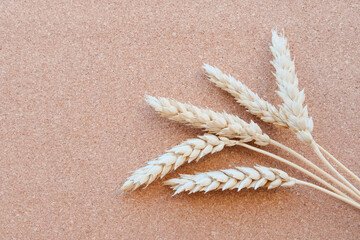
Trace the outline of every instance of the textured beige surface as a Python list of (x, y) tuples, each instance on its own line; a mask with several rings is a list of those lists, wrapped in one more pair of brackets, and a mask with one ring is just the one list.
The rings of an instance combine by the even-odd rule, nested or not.
[[(172, 191), (157, 181), (145, 190), (118, 196), (114, 190), (125, 180), (129, 173), (174, 145), (201, 132), (159, 117), (144, 101), (144, 94), (170, 97), (214, 110), (225, 110), (248, 120), (252, 117), (227, 94), (213, 86), (204, 76), (201, 67), (203, 62), (214, 65), (242, 80), (269, 101), (280, 103), (274, 92), (276, 85), (272, 74), (270, 44), (272, 28), (285, 29), (296, 63), (301, 86), (306, 88), (309, 111), (314, 118), (316, 139), (355, 172), (360, 175), (359, 155), (360, 45), (360, 1), (248, 1), (168, 1), (47, 1), (2, 1), (0, 5), (0, 233), (2, 239), (251, 239), (360, 239), (360, 214), (358, 210), (322, 194), (302, 187), (269, 191), (217, 192), (207, 194), (181, 195), (171, 198)], [(184, 166), (166, 178), (175, 177), (179, 173), (189, 173), (227, 168), (239, 165), (252, 166), (256, 163), (279, 168), (301, 177), (295, 170), (238, 147), (232, 147), (208, 157), (197, 163)], [(268, 134), (313, 158), (308, 148), (300, 144), (292, 134), (256, 120)]]

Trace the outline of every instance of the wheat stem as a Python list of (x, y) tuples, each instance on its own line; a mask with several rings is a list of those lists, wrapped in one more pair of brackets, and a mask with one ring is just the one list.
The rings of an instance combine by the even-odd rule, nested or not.
[(316, 171), (327, 177), (327, 178), (331, 180), (351, 194), (358, 199), (360, 199), (358, 195), (351, 189), (335, 178), (331, 175), (320, 168), (312, 162), (303, 156), (292, 149), (274, 140), (271, 140), (271, 144), (280, 148), (284, 150), (302, 161), (310, 167), (314, 169)]
[(340, 200), (353, 206), (358, 209), (360, 209), (360, 204), (350, 199), (339, 195), (335, 193), (321, 187), (317, 185), (304, 181), (296, 179), (295, 180), (296, 184), (304, 185), (312, 188), (322, 192)]
[(317, 145), (322, 152), (324, 153), (331, 159), (340, 167), (351, 176), (358, 182), (360, 183), (360, 178), (358, 176), (345, 166), (331, 154), (328, 151), (318, 144)]
[(236, 144), (252, 150), (260, 153), (273, 158), (296, 169), (308, 176), (327, 187), (338, 194), (350, 199), (347, 195), (321, 178), (307, 170), (298, 165), (287, 160), (277, 155), (273, 154), (269, 152), (252, 146), (245, 143), (240, 143)]
[(313, 149), (318, 156), (322, 161), (325, 164), (336, 174), (339, 178), (355, 192), (358, 196), (359, 199), (360, 197), (360, 191), (355, 187), (342, 175), (330, 164), (328, 160), (324, 157), (315, 141), (313, 141), (315, 142), (311, 145)]

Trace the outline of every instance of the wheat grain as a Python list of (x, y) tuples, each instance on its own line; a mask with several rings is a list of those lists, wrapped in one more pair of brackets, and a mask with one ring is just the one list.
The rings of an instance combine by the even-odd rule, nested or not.
[(165, 117), (182, 123), (186, 123), (197, 128), (203, 128), (212, 133), (222, 136), (239, 139), (243, 142), (249, 142), (255, 139), (255, 143), (259, 145), (267, 145), (271, 142), (269, 136), (263, 133), (260, 127), (252, 121), (247, 123), (238, 117), (227, 113), (220, 113), (207, 109), (202, 109), (192, 105), (181, 103), (171, 99), (159, 97), (158, 98), (147, 96), (147, 102), (158, 112)]
[(210, 134), (206, 134), (195, 138), (187, 140), (167, 151), (167, 152), (156, 159), (148, 162), (146, 166), (134, 171), (121, 188), (122, 191), (131, 191), (136, 189), (143, 185), (147, 186), (159, 177), (162, 178), (169, 172), (176, 169), (180, 166), (187, 162), (197, 161), (201, 158), (208, 154), (220, 151), (226, 146), (234, 146), (238, 141), (229, 139), (225, 137), (220, 137)]
[(215, 83), (216, 86), (228, 92), (235, 98), (238, 103), (247, 108), (248, 111), (254, 115), (260, 118), (264, 121), (278, 125), (282, 127), (288, 127), (287, 123), (283, 121), (277, 108), (273, 105), (261, 98), (255, 93), (249, 89), (246, 85), (229, 75), (224, 74), (222, 71), (215, 67), (209, 66), (211, 65), (204, 64), (203, 68), (204, 68), (211, 82)]
[(274, 75), (276, 78), (279, 89), (276, 93), (283, 99), (283, 103), (280, 107), (280, 114), (282, 119), (288, 124), (290, 129), (296, 133), (299, 139), (308, 144), (313, 143), (313, 138), (311, 134), (313, 130), (313, 122), (312, 118), (308, 116), (307, 106), (303, 106), (305, 99), (305, 95), (304, 90), (299, 91), (298, 84), (298, 79), (295, 70), (295, 65), (293, 60), (291, 60), (290, 51), (288, 47), (287, 39), (282, 35), (279, 36), (276, 31), (272, 30), (272, 45), (270, 48), (274, 58), (271, 62), (276, 71)]
[(259, 166), (255, 166), (254, 168), (246, 167), (238, 167), (235, 169), (229, 169), (210, 172), (200, 173), (193, 175), (181, 174), (179, 178), (170, 179), (164, 183), (170, 186), (175, 191), (174, 195), (186, 191), (193, 193), (202, 191), (206, 192), (216, 190), (228, 190), (236, 189), (239, 191), (245, 188), (254, 188), (255, 190), (261, 187), (267, 187), (267, 189), (271, 189), (283, 186), (289, 187), (295, 185), (295, 180), (289, 177), (288, 174), (278, 169)]

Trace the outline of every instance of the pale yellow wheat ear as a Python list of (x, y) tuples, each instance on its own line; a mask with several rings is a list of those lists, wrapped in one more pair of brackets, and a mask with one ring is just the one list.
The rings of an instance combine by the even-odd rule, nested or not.
[(206, 192), (217, 190), (235, 190), (239, 191), (246, 188), (254, 188), (255, 190), (262, 187), (264, 188), (271, 189), (279, 187), (291, 187), (295, 185), (303, 185), (314, 189), (329, 195), (353, 206), (360, 209), (360, 204), (350, 199), (332, 192), (317, 185), (291, 177), (285, 172), (281, 170), (257, 165), (253, 168), (247, 167), (238, 167), (230, 169), (200, 173), (194, 175), (184, 174), (180, 174), (180, 177), (168, 180), (163, 183), (170, 186), (175, 191), (174, 195), (184, 192), (192, 193), (201, 192)]
[(238, 117), (231, 114), (224, 113), (220, 113), (207, 109), (202, 109), (192, 105), (183, 103), (170, 99), (161, 97), (157, 98), (151, 96), (147, 96), (146, 100), (155, 110), (165, 117), (179, 122), (188, 124), (196, 128), (202, 128), (212, 133), (222, 136), (239, 139), (243, 142), (249, 142), (254, 140), (257, 145), (267, 145), (271, 142), (269, 136), (263, 133), (260, 127), (252, 121), (249, 124)]
[[(284, 36), (284, 34), (278, 34), (274, 29), (272, 32), (272, 45), (270, 48), (274, 58), (271, 62), (276, 71), (274, 75), (276, 79), (279, 89), (276, 93), (282, 98), (283, 103), (280, 107), (280, 113), (283, 119), (289, 126), (291, 130), (295, 132), (300, 140), (307, 144), (311, 144), (311, 146), (322, 161), (345, 183), (360, 197), (360, 191), (355, 187), (341, 174), (332, 166), (320, 151), (321, 147), (315, 142), (311, 133), (313, 130), (313, 122), (312, 118), (308, 116), (307, 106), (303, 106), (305, 99), (305, 95), (304, 90), (299, 91), (298, 80), (295, 70), (295, 66), (294, 62), (291, 58), (287, 40)], [(360, 179), (351, 171), (342, 164), (337, 159), (333, 158), (332, 159), (351, 176), (359, 182)]]
[(146, 186), (148, 185), (158, 178), (161, 178), (171, 171), (176, 169), (182, 165), (193, 161), (197, 161), (201, 158), (211, 153), (211, 154), (222, 150), (226, 146), (234, 146), (239, 141), (230, 140), (225, 137), (220, 137), (210, 134), (206, 134), (195, 138), (187, 140), (169, 150), (164, 154), (154, 160), (147, 162), (147, 165), (133, 172), (121, 188), (121, 191), (131, 191), (135, 190), (141, 186)]
[(181, 174), (179, 178), (171, 179), (165, 182), (166, 185), (170, 185), (175, 192), (174, 195), (185, 191), (190, 193), (201, 192), (207, 192), (215, 190), (230, 190), (235, 189), (239, 191), (245, 188), (254, 188), (255, 190), (261, 187), (266, 187), (267, 189), (271, 189), (283, 186), (289, 187), (295, 185), (295, 180), (289, 177), (288, 174), (278, 169), (259, 166), (255, 166), (254, 168), (246, 167), (239, 167), (232, 169), (228, 169), (217, 171), (199, 173), (195, 175), (189, 175)]
[(295, 66), (294, 62), (291, 58), (287, 40), (282, 33), (279, 35), (274, 29), (272, 32), (272, 45), (270, 48), (274, 58), (271, 62), (275, 69), (274, 75), (276, 79), (279, 89), (276, 93), (283, 99), (283, 103), (280, 107), (280, 113), (283, 121), (287, 123), (291, 130), (295, 132), (299, 139), (305, 143), (310, 144), (314, 141), (311, 133), (313, 130), (313, 122), (312, 118), (308, 116), (308, 111), (307, 106), (304, 106), (305, 96), (304, 90), (299, 91), (298, 80), (295, 70)]
[(215, 67), (211, 66), (207, 64), (204, 64), (203, 67), (210, 81), (214, 83), (218, 87), (228, 92), (235, 98), (238, 103), (247, 108), (249, 112), (267, 122), (283, 127), (288, 127), (287, 122), (283, 121), (281, 116), (278, 110), (275, 106), (261, 98), (255, 93), (249, 89), (246, 85), (229, 75), (224, 74), (222, 71)]

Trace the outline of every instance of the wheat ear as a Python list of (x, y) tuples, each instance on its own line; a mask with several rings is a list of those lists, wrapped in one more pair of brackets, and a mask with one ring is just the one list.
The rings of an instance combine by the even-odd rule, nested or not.
[(168, 185), (175, 191), (174, 195), (184, 192), (194, 193), (197, 192), (206, 192), (217, 190), (231, 190), (236, 189), (239, 191), (245, 188), (254, 188), (255, 190), (261, 187), (272, 189), (282, 186), (283, 187), (293, 187), (295, 184), (307, 186), (329, 195), (357, 208), (360, 209), (360, 204), (348, 198), (339, 195), (317, 185), (290, 177), (287, 173), (281, 170), (257, 165), (253, 168), (247, 167), (237, 167), (234, 169), (228, 169), (217, 171), (207, 172), (195, 174), (196, 175), (181, 174), (179, 178), (176, 178), (165, 181), (164, 185)]
[(207, 109), (202, 109), (192, 105), (181, 103), (171, 99), (161, 97), (157, 98), (151, 96), (147, 96), (146, 100), (155, 110), (165, 117), (182, 123), (186, 123), (197, 128), (202, 128), (212, 133), (222, 136), (239, 139), (243, 142), (249, 142), (254, 140), (256, 144), (264, 146), (269, 144), (270, 140), (269, 136), (263, 133), (260, 127), (252, 121), (249, 124), (238, 117), (231, 114), (214, 112), (214, 111)]
[(311, 133), (313, 130), (313, 122), (312, 118), (308, 116), (307, 106), (303, 106), (305, 99), (305, 95), (304, 90), (299, 91), (298, 84), (298, 79), (295, 70), (295, 65), (293, 60), (291, 60), (290, 52), (286, 38), (282, 35), (279, 36), (274, 29), (272, 32), (272, 45), (270, 48), (274, 58), (271, 62), (276, 71), (274, 75), (276, 79), (279, 89), (276, 93), (283, 99), (283, 103), (280, 107), (280, 113), (283, 119), (288, 125), (290, 129), (296, 133), (299, 139), (305, 143), (310, 144), (314, 141)]
[(226, 146), (234, 146), (238, 141), (231, 140), (225, 137), (220, 137), (210, 134), (206, 134), (195, 138), (187, 140), (169, 150), (158, 158), (148, 162), (146, 166), (134, 171), (121, 188), (121, 191), (132, 191), (144, 185), (148, 185), (158, 178), (161, 178), (171, 171), (176, 169), (185, 163), (189, 163), (193, 161), (197, 161), (206, 155), (221, 151)]
[(238, 103), (247, 108), (249, 112), (267, 122), (283, 127), (289, 127), (286, 122), (282, 120), (281, 116), (277, 108), (273, 105), (261, 98), (255, 93), (249, 89), (246, 85), (229, 75), (224, 74), (222, 71), (215, 67), (213, 67), (205, 63), (203, 67), (204, 68), (208, 77), (211, 82), (215, 83), (216, 86), (228, 92), (235, 98)]
[[(303, 106), (305, 99), (304, 90), (299, 91), (298, 86), (298, 79), (295, 72), (295, 66), (294, 61), (291, 60), (290, 52), (287, 41), (283, 34), (279, 36), (276, 31), (272, 31), (272, 46), (270, 47), (275, 59), (271, 62), (276, 70), (275, 75), (279, 88), (278, 95), (282, 98), (284, 102), (280, 107), (280, 113), (293, 131), (297, 134), (298, 138), (304, 142), (311, 145), (312, 148), (322, 161), (347, 185), (360, 196), (360, 191), (355, 187), (342, 175), (335, 169), (323, 155), (319, 149), (318, 144), (313, 139), (311, 133), (313, 129), (313, 123), (312, 118), (308, 116), (307, 106)], [(352, 171), (347, 171), (352, 177), (353, 175)]]
[(239, 191), (245, 188), (254, 188), (255, 190), (261, 187), (267, 187), (269, 190), (281, 186), (292, 186), (296, 183), (288, 176), (288, 174), (280, 170), (273, 168), (269, 168), (261, 166), (255, 166), (254, 168), (246, 167), (238, 167), (235, 169), (229, 169), (217, 171), (201, 173), (194, 175), (181, 174), (179, 178), (171, 179), (165, 182), (166, 185), (170, 185), (175, 192), (174, 195), (185, 191), (192, 193), (203, 191), (205, 192), (216, 190), (228, 190), (236, 189)]

